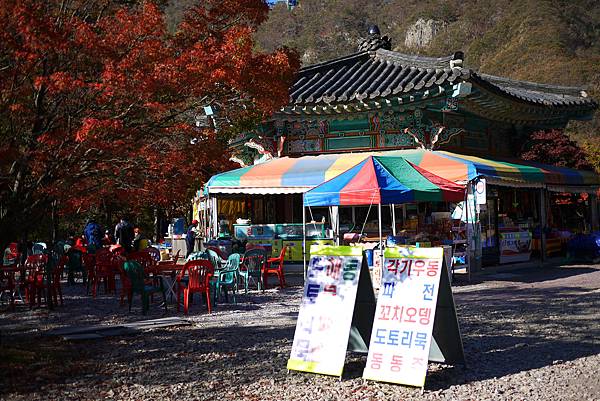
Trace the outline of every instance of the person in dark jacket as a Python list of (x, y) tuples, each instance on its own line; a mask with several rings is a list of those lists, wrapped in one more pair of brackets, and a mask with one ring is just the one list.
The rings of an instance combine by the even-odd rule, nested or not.
[(190, 255), (190, 254), (194, 252), (196, 236), (196, 228), (198, 224), (198, 220), (193, 220), (186, 233), (186, 257)]
[(134, 230), (132, 225), (123, 217), (120, 221), (115, 228), (115, 241), (125, 249), (126, 253), (130, 252), (132, 248), (132, 244), (134, 237)]
[(84, 229), (84, 233), (88, 246), (88, 251), (91, 253), (96, 253), (94, 252), (102, 247), (102, 241), (103, 235), (101, 226), (92, 219), (90, 219), (86, 225)]

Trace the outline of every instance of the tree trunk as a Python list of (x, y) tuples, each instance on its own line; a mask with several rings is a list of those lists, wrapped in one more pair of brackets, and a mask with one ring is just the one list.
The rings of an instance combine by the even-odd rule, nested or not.
[(58, 238), (59, 224), (59, 220), (57, 208), (58, 208), (58, 201), (53, 199), (52, 204), (52, 229), (51, 236), (52, 242), (53, 244), (57, 242)]

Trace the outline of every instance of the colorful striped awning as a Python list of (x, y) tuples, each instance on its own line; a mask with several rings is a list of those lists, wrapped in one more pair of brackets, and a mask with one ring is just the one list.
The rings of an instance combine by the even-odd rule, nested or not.
[(371, 156), (355, 166), (339, 175), (308, 191), (304, 195), (304, 206), (352, 206), (376, 204), (397, 204), (416, 201), (452, 201), (457, 202), (463, 200), (465, 196), (465, 187), (432, 174), (402, 158), (390, 156)]
[(213, 176), (206, 185), (208, 194), (225, 193), (267, 194), (290, 193), (303, 193), (355, 166), (370, 156), (381, 156), (402, 158), (421, 168), (447, 180), (462, 184), (477, 177), (485, 177), (491, 184), (511, 186), (539, 187), (580, 189), (582, 191), (592, 191), (600, 185), (600, 176), (592, 172), (557, 167), (524, 161), (505, 161), (485, 159), (481, 157), (462, 155), (444, 151), (430, 151), (419, 149), (409, 149), (381, 152), (327, 154), (294, 158), (286, 157), (274, 159), (265, 163), (234, 170)]

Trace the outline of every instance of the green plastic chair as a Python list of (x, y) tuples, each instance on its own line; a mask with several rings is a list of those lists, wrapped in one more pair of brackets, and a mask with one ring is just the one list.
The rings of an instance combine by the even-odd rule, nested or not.
[(87, 284), (87, 272), (83, 264), (83, 253), (77, 249), (71, 248), (66, 254), (68, 258), (67, 270), (68, 272), (68, 281), (71, 285), (75, 283), (75, 273), (81, 273), (84, 286)]
[(236, 253), (229, 256), (225, 265), (220, 271), (217, 278), (216, 287), (216, 293), (217, 300), (220, 296), (222, 288), (225, 292), (226, 301), (228, 302), (228, 294), (227, 290), (231, 288), (234, 304), (237, 304), (236, 295), (238, 288), (239, 275), (240, 255)]
[(208, 259), (212, 264), (215, 270), (217, 270), (221, 268), (222, 262), (221, 264), (222, 259), (219, 256), (214, 250), (208, 249), (205, 251), (208, 256)]
[(254, 279), (256, 281), (258, 289), (262, 289), (264, 292), (263, 277), (263, 271), (267, 258), (266, 250), (259, 248), (254, 248), (247, 251), (244, 255), (242, 268), (240, 268), (239, 275), (244, 280), (245, 294), (247, 294), (250, 279)]
[(161, 292), (163, 296), (163, 301), (166, 312), (167, 308), (165, 288), (161, 277), (156, 277), (151, 285), (146, 282), (144, 270), (143, 266), (138, 262), (134, 260), (129, 260), (123, 263), (123, 268), (129, 281), (128, 295), (129, 308), (129, 312), (131, 312), (133, 294), (137, 293), (141, 295), (142, 299), (142, 312), (145, 315), (149, 309), (149, 305), (150, 295), (154, 293)]
[(186, 262), (191, 261), (203, 259), (207, 259), (208, 258), (205, 251), (198, 251), (192, 253), (186, 257)]

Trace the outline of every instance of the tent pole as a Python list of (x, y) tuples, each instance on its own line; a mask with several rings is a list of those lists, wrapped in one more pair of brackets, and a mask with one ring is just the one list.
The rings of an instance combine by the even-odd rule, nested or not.
[(216, 197), (213, 197), (212, 200), (213, 205), (212, 212), (212, 216), (213, 234), (212, 238), (217, 240), (218, 236), (218, 201)]
[(340, 245), (340, 233), (339, 206), (333, 206), (333, 210), (336, 216), (335, 225), (335, 234), (334, 232), (335, 240), (335, 245), (338, 246)]
[(382, 218), (381, 203), (378, 203), (379, 233), (379, 241), (380, 261), (380, 269), (383, 269), (384, 258), (383, 255), (382, 233)]
[(541, 225), (540, 238), (541, 248), (540, 253), (541, 265), (546, 261), (546, 246), (547, 248), (545, 231), (547, 223), (546, 220), (546, 195), (545, 190), (542, 186), (539, 193), (540, 205), (540, 227)]
[(212, 199), (209, 194), (207, 198), (206, 203), (206, 222), (207, 220), (206, 227), (207, 241), (211, 239), (212, 227)]
[(304, 204), (304, 198), (303, 201), (302, 209), (303, 227), (303, 237), (302, 244), (303, 260), (304, 280), (306, 280), (307, 271), (306, 254), (306, 207)]
[(391, 205), (392, 219), (392, 232), (393, 236), (396, 236), (396, 219), (395, 208), (395, 204), (393, 204)]

